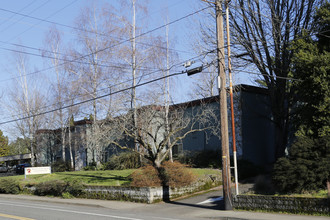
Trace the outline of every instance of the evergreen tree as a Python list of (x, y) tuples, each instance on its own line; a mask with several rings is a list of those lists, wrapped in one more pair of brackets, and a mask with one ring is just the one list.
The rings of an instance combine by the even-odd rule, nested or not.
[(8, 156), (9, 154), (8, 138), (9, 137), (4, 136), (2, 131), (0, 129), (0, 156)]
[(293, 86), (297, 100), (297, 111), (295, 117), (295, 124), (298, 131), (297, 135), (302, 136), (306, 135), (312, 138), (317, 138), (330, 135), (329, 117), (330, 109), (330, 38), (329, 40), (330, 32), (330, 3), (328, 2), (318, 10), (315, 18), (315, 22), (318, 28), (317, 40), (310, 37), (298, 40), (294, 44), (293, 49), (295, 52), (293, 58), (293, 69), (292, 73), (293, 77), (300, 80), (293, 83)]
[(292, 48), (294, 52), (292, 70), (292, 77), (299, 80), (292, 82), (292, 87), (295, 92), (296, 104), (295, 120), (296, 134), (296, 139), (290, 148), (288, 156), (280, 159), (275, 163), (273, 180), (280, 191), (287, 192), (297, 192), (312, 191), (324, 189), (329, 182), (330, 178), (329, 174), (330, 170), (330, 130), (329, 123), (330, 101), (330, 43), (329, 39), (330, 31), (330, 4), (328, 1), (318, 10), (314, 20), (318, 30), (316, 39), (309, 37), (295, 41)]
[(9, 144), (9, 155), (13, 155), (24, 154), (30, 153), (31, 141), (29, 138), (22, 138), (18, 137), (17, 139)]
[(298, 137), (294, 144), (291, 147), (289, 151), (289, 156), (281, 158), (276, 162), (274, 169), (274, 175), (273, 179), (279, 191), (283, 192), (298, 193), (309, 191), (316, 191), (326, 188), (326, 184), (329, 177), (330, 165), (330, 142), (329, 137), (323, 137), (316, 140), (306, 137)]

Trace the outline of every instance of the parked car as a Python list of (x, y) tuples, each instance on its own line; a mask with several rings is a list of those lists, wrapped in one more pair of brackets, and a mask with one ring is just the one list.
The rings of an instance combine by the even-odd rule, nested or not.
[(5, 173), (8, 172), (8, 167), (7, 167), (3, 165), (0, 166), (0, 171), (1, 173)]
[(15, 165), (7, 167), (10, 169), (8, 171), (12, 172), (16, 171), (16, 166), (18, 165)]
[(25, 164), (18, 164), (16, 167), (16, 173), (19, 174), (24, 174), (24, 168), (29, 167), (31, 167), (31, 165), (27, 163), (23, 163)]

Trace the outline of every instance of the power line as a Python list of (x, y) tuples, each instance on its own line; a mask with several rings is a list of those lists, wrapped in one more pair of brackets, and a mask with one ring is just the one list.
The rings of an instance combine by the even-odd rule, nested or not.
[[(181, 65), (186, 62), (189, 61), (194, 60), (201, 56), (203, 56), (209, 52), (202, 54), (199, 55), (184, 61), (178, 63), (171, 66), (170, 68), (166, 69), (160, 69), (156, 71), (151, 72), (146, 74), (144, 74), (144, 76), (148, 76), (161, 71), (166, 71), (170, 70), (175, 67)], [(76, 97), (52, 104), (48, 106), (44, 106), (38, 109), (46, 109), (50, 107), (57, 106), (58, 104), (67, 102), (72, 101), (77, 98), (82, 97), (89, 95), (91, 94), (89, 93), (84, 93), (86, 94), (81, 94), (76, 96)], [(115, 87), (117, 86), (124, 85), (127, 83), (131, 82), (134, 79), (130, 79), (110, 86), (108, 87), (97, 90), (96, 92), (98, 92), (102, 91), (107, 90), (111, 87)], [(15, 117), (25, 113), (20, 113), (16, 115), (12, 115), (11, 117)], [(209, 65), (208, 63), (206, 66)]]
[(178, 73), (174, 73), (166, 76), (160, 77), (156, 79), (145, 82), (135, 86), (133, 86), (123, 89), (100, 96), (86, 100), (72, 104), (68, 105), (58, 108), (43, 112), (20, 118), (7, 121), (3, 122), (0, 122), (0, 125), (6, 124), (10, 123), (27, 119), (38, 116), (43, 115), (54, 112), (59, 110), (68, 108), (86, 103), (99, 99), (109, 96), (117, 94), (125, 91), (130, 90), (133, 88), (141, 87), (142, 86), (170, 77), (183, 74), (187, 72), (180, 72)]
[(194, 12), (177, 19), (160, 26), (159, 26), (155, 28), (138, 35), (134, 38), (130, 38), (122, 41), (114, 45), (107, 47), (104, 48), (91, 53), (80, 57), (80, 59), (97, 53), (102, 52), (109, 49), (116, 47), (127, 42), (129, 42), (133, 40), (141, 37), (151, 33), (155, 31), (159, 30), (169, 25), (171, 25), (182, 20), (199, 13), (205, 10), (211, 6), (209, 6), (204, 8), (203, 8)]
[[(12, 52), (24, 54), (34, 56), (40, 57), (42, 58), (53, 59), (56, 57), (46, 55), (42, 55), (29, 52), (12, 49), (7, 48), (3, 47), (0, 47), (0, 49)], [(99, 64), (97, 65), (101, 67), (112, 68), (122, 69), (125, 68), (130, 68), (129, 64), (127, 64), (117, 63), (116, 65), (111, 65)], [(57, 58), (57, 60), (67, 62), (73, 62), (81, 64), (91, 64), (83, 61), (71, 60), (61, 58)], [(2, 82), (14, 79), (19, 77), (15, 77), (13, 78), (2, 80), (0, 80), (0, 82)], [(138, 70), (150, 70), (150, 68), (138, 68)], [(26, 48), (28, 48), (36, 50), (36, 48), (27, 47), (23, 46)], [(43, 52), (51, 53), (53, 52), (45, 50)], [(59, 55), (65, 55), (62, 53), (53, 53)], [(123, 66), (128, 66), (126, 67)], [(0, 42), (2, 42), (1, 40)], [(16, 43), (15, 45), (17, 45)]]
[[(50, 15), (45, 19), (47, 19), (53, 16), (66, 8), (73, 4), (77, 1), (79, 0), (74, 0), (72, 1), (68, 4), (63, 7)], [(16, 39), (24, 33), (28, 31), (40, 23), (40, 22), (34, 25), (35, 26), (30, 27), (22, 32), (16, 36), (12, 38), (9, 40), (7, 41), (12, 41)], [(2, 10), (7, 10), (5, 9), (4, 9)]]
[[(32, 5), (35, 1), (32, 0), (32, 1), (19, 10), (19, 12), (24, 11), (24, 9), (25, 9)], [(15, 14), (12, 15), (12, 16), (6, 19), (2, 22), (1, 21), (0, 26), (3, 24), (4, 24), (8, 21), (10, 21), (14, 16), (15, 18)], [(3, 32), (4, 30), (3, 28), (0, 32)], [(49, 2), (50, 0), (47, 1)]]
[[(93, 52), (85, 55), (81, 56), (69, 61), (69, 60), (64, 62), (57, 65), (57, 67), (62, 66), (68, 63), (72, 62), (76, 62), (79, 60), (97, 53), (102, 52), (109, 49), (113, 48), (125, 43), (141, 37), (158, 30), (163, 28), (167, 26), (167, 25), (171, 25), (182, 20), (201, 12), (211, 7), (209, 6), (207, 7), (206, 7), (191, 13), (172, 21), (165, 24), (157, 27), (141, 34), (136, 36), (135, 38), (130, 38), (122, 41), (116, 44)], [(36, 71), (26, 74), (26, 76), (35, 74), (53, 69), (54, 67), (49, 67), (44, 69)], [(8, 80), (12, 80), (14, 78), (11, 78)], [(16, 78), (15, 76), (14, 80)]]
[(242, 73), (240, 72), (244, 73), (256, 75), (260, 75), (269, 77), (274, 78), (282, 79), (284, 80), (299, 81), (303, 81), (303, 80), (295, 78), (290, 77), (274, 76), (266, 74), (258, 73), (250, 71), (243, 70), (239, 70), (239, 73)]
[[(0, 8), (0, 11), (3, 11), (14, 14), (24, 17), (40, 21), (40, 22), (44, 22), (59, 26), (60, 26), (71, 29), (87, 33), (95, 34), (95, 32), (93, 31), (88, 30), (72, 26), (56, 22), (50, 21), (46, 19), (43, 19), (28, 15), (17, 12), (2, 8)], [(168, 50), (175, 51), (185, 53), (191, 53), (189, 52), (171, 48)], [(150, 44), (141, 42), (136, 42), (139, 44), (149, 46), (155, 46), (155, 45)], [(109, 35), (101, 33), (97, 33), (98, 35), (106, 37), (109, 37)], [(121, 40), (125, 39), (124, 38), (111, 36), (114, 38)], [(156, 46), (157, 47), (163, 49), (165, 49), (165, 47), (160, 46)], [(31, 27), (28, 30), (35, 26), (35, 25)]]

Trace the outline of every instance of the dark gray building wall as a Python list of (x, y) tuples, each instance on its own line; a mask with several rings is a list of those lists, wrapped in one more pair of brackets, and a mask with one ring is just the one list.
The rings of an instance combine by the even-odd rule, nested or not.
[[(238, 87), (238, 91), (234, 92), (234, 104), (235, 126), (236, 143), (238, 159), (242, 159), (250, 161), (257, 165), (266, 166), (271, 164), (275, 161), (274, 154), (274, 141), (274, 128), (271, 119), (272, 114), (271, 113), (269, 96), (267, 94), (267, 90), (258, 87), (243, 85)], [(214, 135), (209, 131), (205, 131), (201, 132), (198, 132), (188, 135), (182, 142), (184, 152), (191, 151), (201, 151), (206, 150), (221, 151), (221, 142), (218, 135)], [(229, 145), (231, 156), (232, 154), (232, 134), (231, 125), (230, 102), (228, 97), (228, 119)], [(219, 103), (215, 101), (211, 103), (208, 103), (216, 109), (216, 113), (220, 118), (219, 109)]]
[[(182, 145), (183, 151), (187, 152), (188, 151), (192, 152), (197, 151), (211, 150), (216, 151), (220, 151), (221, 149), (221, 145), (220, 140), (218, 135), (213, 134), (213, 132), (209, 130), (204, 130), (206, 131), (200, 131), (189, 134), (186, 138), (182, 140)], [(213, 101), (208, 103), (207, 104), (209, 108), (213, 108), (216, 115), (219, 116), (219, 106), (218, 102)], [(191, 112), (192, 110), (193, 109), (190, 107), (185, 110), (187, 112)], [(199, 106), (194, 106), (195, 110), (196, 113), (196, 108), (199, 108)], [(211, 122), (212, 125), (215, 122)]]
[[(256, 87), (243, 85), (239, 86), (239, 90), (234, 93), (234, 101), (237, 155), (240, 158), (250, 161), (258, 165), (268, 165), (274, 162), (274, 129), (271, 120), (270, 100), (266, 92), (267, 90)], [(183, 152), (208, 150), (221, 151), (221, 142), (218, 135), (214, 135), (211, 131), (206, 130), (193, 133), (188, 135), (185, 139), (178, 143), (175, 151)], [(75, 165), (76, 169), (80, 169), (87, 165), (94, 160), (92, 152), (87, 145), (87, 141), (90, 136), (90, 125), (86, 120), (81, 123), (77, 124), (72, 134), (74, 137), (73, 145)], [(39, 157), (41, 164), (50, 163), (59, 156), (61, 156), (59, 144), (55, 134), (48, 136), (45, 134), (40, 136), (40, 141), (38, 141), (39, 153)], [(104, 153), (103, 162), (107, 161), (112, 154), (121, 150), (111, 146), (105, 146)], [(208, 105), (214, 108), (219, 117), (219, 102), (213, 97), (209, 99)], [(231, 129), (230, 105), (228, 99), (228, 125), (230, 145), (230, 149), (232, 148)], [(192, 115), (195, 110), (187, 108), (185, 115)], [(129, 146), (133, 146), (132, 140), (128, 138), (127, 140), (122, 140)], [(198, 99), (197, 101), (196, 103), (201, 103)], [(198, 108), (198, 104), (193, 106)]]
[(258, 89), (253, 90), (253, 88), (248, 91), (242, 91), (241, 97), (242, 119), (242, 136), (243, 154), (243, 158), (252, 162), (258, 165), (269, 165), (275, 161), (274, 152), (275, 154), (274, 143), (275, 142), (274, 135), (274, 128), (273, 124), (271, 120), (272, 115), (270, 105), (270, 100), (268, 95)]

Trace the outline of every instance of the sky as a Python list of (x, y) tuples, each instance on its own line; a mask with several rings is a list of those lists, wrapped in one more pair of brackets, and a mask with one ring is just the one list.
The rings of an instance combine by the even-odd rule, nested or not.
[[(82, 8), (90, 5), (93, 2), (89, 0), (12, 0), (10, 1), (0, 1), (0, 29), (1, 33), (0, 40), (0, 86), (7, 85), (12, 77), (9, 72), (10, 67), (8, 64), (12, 61), (13, 51), (22, 48), (29, 54), (29, 62), (33, 71), (34, 67), (39, 70), (42, 69), (42, 63), (39, 49), (43, 48), (45, 35), (54, 22), (63, 26), (56, 25), (63, 34), (68, 43), (73, 37), (73, 30), (64, 26), (67, 26), (72, 27), (79, 13)], [(200, 8), (200, 0), (170, 0), (166, 1), (160, 0), (148, 0), (148, 16), (142, 13), (137, 12), (137, 22), (148, 22), (148, 27), (151, 30), (163, 25), (166, 21), (166, 9), (169, 13), (169, 20), (172, 21), (194, 12)], [(177, 49), (181, 59), (193, 57), (193, 51), (186, 39), (187, 31), (188, 33), (191, 19), (183, 19), (182, 21), (172, 24), (169, 28), (170, 36), (175, 42), (175, 49)], [(98, 1), (98, 4), (109, 3), (120, 9), (120, 0), (104, 0)], [(158, 30), (158, 32), (163, 31), (165, 34), (165, 28)]]
[[(10, 1), (0, 1), (0, 88), (2, 103), (6, 100), (7, 94), (11, 85), (16, 82), (11, 73), (15, 69), (14, 55), (15, 51), (24, 49), (29, 65), (26, 75), (37, 78), (35, 80), (41, 79), (47, 75), (50, 71), (44, 71), (46, 67), (40, 51), (45, 45), (45, 35), (52, 25), (56, 24), (56, 27), (62, 32), (64, 42), (68, 43), (72, 42), (74, 37), (72, 28), (75, 24), (75, 20), (79, 14), (82, 8), (90, 6), (94, 1), (88, 0), (12, 0)], [(147, 24), (147, 30), (152, 30), (157, 29), (154, 34), (165, 35), (165, 28), (157, 28), (163, 26), (167, 21), (167, 13), (168, 11), (169, 32), (170, 44), (170, 48), (176, 51), (179, 63), (180, 62), (196, 57), (192, 35), (197, 28), (198, 22), (202, 17), (201, 13), (193, 14), (207, 5), (200, 0), (149, 0), (147, 4), (148, 8), (148, 16), (141, 11), (137, 11), (137, 23), (143, 23)], [(182, 75), (176, 79), (176, 85), (172, 87), (173, 93), (173, 102), (179, 102), (188, 101), (190, 97), (189, 92), (195, 76), (189, 77)], [(121, 0), (100, 0), (95, 2), (100, 5), (107, 3), (113, 5), (118, 11), (122, 10)], [(185, 71), (183, 66), (176, 69), (175, 71)], [(42, 86), (46, 88), (50, 85), (43, 81)], [(1, 109), (0, 114), (6, 115), (4, 108)], [(238, 83), (248, 83), (247, 81), (237, 80)], [(3, 117), (0, 123), (9, 119)], [(130, 11), (122, 12), (129, 15)]]

